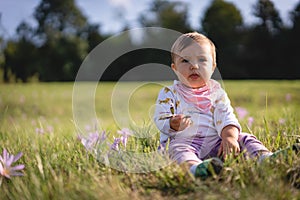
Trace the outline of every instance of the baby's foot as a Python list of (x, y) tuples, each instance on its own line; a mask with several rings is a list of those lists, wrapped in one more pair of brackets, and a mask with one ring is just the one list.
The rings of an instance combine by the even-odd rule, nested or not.
[(295, 152), (297, 155), (300, 151), (300, 143), (296, 143), (292, 146), (292, 150), (295, 151)]
[(197, 166), (195, 174), (195, 177), (199, 177), (204, 180), (210, 176), (220, 173), (223, 167), (223, 163), (219, 158), (215, 157), (213, 158), (212, 158), (205, 160)]
[(266, 159), (266, 158), (275, 159), (281, 156), (286, 157), (288, 156), (288, 152), (292, 150), (297, 154), (300, 152), (300, 143), (296, 143), (291, 146), (283, 149), (278, 150), (273, 153), (262, 154), (259, 159), (259, 163), (260, 162)]

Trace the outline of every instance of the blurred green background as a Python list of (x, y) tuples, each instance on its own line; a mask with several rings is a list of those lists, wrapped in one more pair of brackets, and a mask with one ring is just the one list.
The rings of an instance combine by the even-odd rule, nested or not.
[[(173, 1), (153, 0), (147, 2), (147, 9), (137, 18), (135, 23), (140, 27), (158, 26), (181, 32), (196, 31), (203, 33), (213, 40), (217, 47), (218, 67), (224, 79), (300, 79), (300, 62), (298, 58), (300, 42), (299, 38), (300, 32), (300, 1), (289, 13), (289, 24), (285, 24), (281, 18), (278, 10), (273, 2), (269, 0), (258, 0), (253, 2), (251, 14), (258, 20), (251, 24), (246, 23), (240, 10), (231, 1), (217, 0), (211, 0), (209, 5), (201, 15), (200, 22), (200, 28), (196, 30), (192, 28), (188, 17), (192, 11), (188, 7), (186, 1)], [(0, 72), (1, 82), (59, 81), (73, 81), (82, 62), (91, 50), (103, 41), (114, 34), (102, 33), (100, 24), (90, 22), (89, 18), (82, 11), (75, 0), (54, 1), (50, 0), (40, 0), (32, 14), (34, 23), (23, 20), (16, 29), (16, 34), (12, 37), (5, 37), (4, 32), (0, 32)], [(123, 55), (108, 67), (106, 72), (100, 79), (117, 81), (121, 76), (120, 67), (123, 73), (139, 65), (153, 62), (170, 65), (170, 59), (169, 52), (162, 53), (152, 49), (141, 52), (137, 50), (128, 55)], [(131, 28), (124, 22), (123, 31)], [(121, 15), (119, 21), (123, 20)]]

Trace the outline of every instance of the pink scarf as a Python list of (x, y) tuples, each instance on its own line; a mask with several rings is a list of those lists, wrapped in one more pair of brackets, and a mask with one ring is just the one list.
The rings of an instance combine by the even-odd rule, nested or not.
[(175, 90), (177, 91), (180, 96), (184, 99), (186, 103), (190, 104), (195, 107), (195, 108), (201, 112), (208, 112), (210, 109), (212, 104), (211, 103), (211, 89), (209, 85), (211, 85), (209, 83), (205, 86), (201, 88), (197, 88), (197, 89), (190, 88), (182, 84), (181, 82), (177, 81), (176, 81), (174, 85)]

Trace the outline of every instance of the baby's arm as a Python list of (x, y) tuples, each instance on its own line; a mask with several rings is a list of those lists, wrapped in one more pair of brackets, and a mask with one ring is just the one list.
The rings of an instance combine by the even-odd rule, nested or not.
[(214, 101), (214, 107), (213, 111), (214, 115), (214, 123), (218, 133), (222, 140), (220, 148), (218, 154), (224, 156), (224, 158), (230, 154), (234, 153), (235, 155), (239, 153), (240, 149), (238, 141), (239, 134), (241, 131), (241, 127), (237, 119), (234, 114), (233, 109), (230, 103), (230, 101), (225, 91), (221, 88), (220, 88), (216, 91), (217, 93), (217, 97)]
[(218, 152), (218, 156), (224, 155), (223, 156), (225, 160), (227, 156), (228, 155), (232, 154), (237, 155), (240, 151), (239, 142), (238, 144), (239, 129), (235, 126), (231, 125), (227, 125), (229, 126), (224, 127), (221, 133), (222, 142), (221, 143), (220, 148)]

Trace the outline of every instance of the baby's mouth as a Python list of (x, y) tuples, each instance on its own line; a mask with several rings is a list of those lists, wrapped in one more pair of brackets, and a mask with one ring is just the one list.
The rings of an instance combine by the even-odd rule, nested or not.
[(196, 79), (200, 77), (197, 73), (194, 73), (188, 76), (192, 79)]

